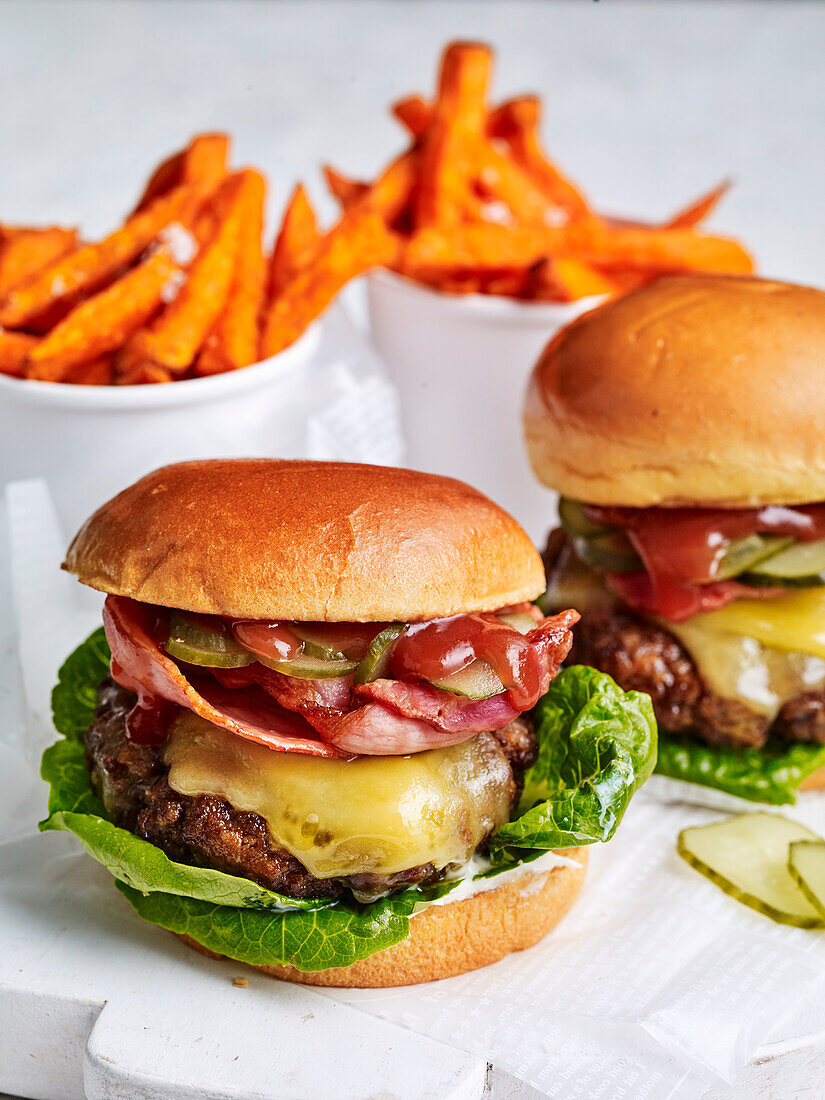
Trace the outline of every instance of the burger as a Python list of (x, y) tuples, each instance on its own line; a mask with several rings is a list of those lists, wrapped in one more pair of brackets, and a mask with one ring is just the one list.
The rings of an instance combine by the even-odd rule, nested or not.
[(74, 538), (63, 566), (85, 584), (106, 594), (102, 627), (64, 663), (53, 699), (55, 723), (64, 738), (45, 752), (43, 774), (52, 787), (45, 829), (69, 829), (110, 872), (138, 915), (207, 954), (230, 957), (285, 979), (326, 985), (382, 986), (424, 981), (474, 969), (534, 943), (566, 913), (582, 885), (586, 844), (609, 838), (636, 788), (652, 770), (656, 737), (650, 702), (589, 669), (558, 671), (571, 646), (575, 610), (547, 617), (531, 602), (546, 586), (540, 557), (514, 519), (461, 482), (397, 469), (308, 461), (237, 460), (182, 463), (157, 470), (100, 508)]
[(525, 438), (536, 477), (560, 493), (560, 526), (551, 532), (545, 556), (549, 581), (544, 610), (573, 603), (582, 613), (569, 658), (609, 673), (622, 686), (650, 694), (661, 733), (657, 771), (755, 800), (789, 803), (800, 788), (825, 785), (825, 543), (825, 441), (819, 416), (825, 413), (825, 293), (814, 289), (745, 277), (695, 276), (666, 278), (581, 316), (547, 345), (532, 375), (525, 406)]

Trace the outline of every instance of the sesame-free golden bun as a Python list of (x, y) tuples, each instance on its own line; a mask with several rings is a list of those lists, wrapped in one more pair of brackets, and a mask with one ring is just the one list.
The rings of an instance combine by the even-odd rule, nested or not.
[(168, 466), (151, 473), (98, 509), (71, 542), (64, 567), (92, 588), (140, 601), (195, 612), (241, 618), (316, 621), (414, 621), (496, 608), (534, 598), (545, 588), (541, 559), (522, 528), (501, 508), (461, 481), (400, 469), (335, 462), (239, 459), (189, 462)]
[(667, 278), (609, 302), (578, 318), (549, 343), (534, 369), (525, 406), (524, 423), (529, 456), (537, 478), (569, 498), (602, 505), (744, 507), (765, 504), (795, 504), (825, 500), (825, 293), (815, 289), (749, 277), (699, 275)]
[[(291, 966), (266, 965), (254, 967), (271, 976), (298, 983), (334, 987), (365, 988), (409, 985), (450, 977), (486, 966), (509, 954), (532, 946), (550, 931), (569, 910), (583, 885), (587, 859), (586, 849), (577, 848), (564, 851), (564, 855), (579, 862), (579, 866), (562, 866), (536, 874), (528, 872), (501, 887), (478, 894), (464, 900), (431, 907), (411, 919), (409, 938), (350, 966), (313, 972), (302, 972)], [(185, 943), (211, 958), (221, 958), (186, 935), (178, 934)]]

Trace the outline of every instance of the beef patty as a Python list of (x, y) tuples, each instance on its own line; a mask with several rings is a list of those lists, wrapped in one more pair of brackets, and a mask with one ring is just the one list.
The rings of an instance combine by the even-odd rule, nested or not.
[[(321, 880), (313, 876), (289, 851), (273, 846), (265, 820), (256, 813), (237, 810), (225, 799), (209, 795), (185, 796), (171, 789), (160, 746), (136, 745), (126, 737), (125, 720), (135, 701), (135, 696), (108, 679), (99, 688), (99, 702), (86, 736), (86, 760), (94, 789), (103, 802), (112, 821), (162, 849), (173, 861), (205, 867), (248, 878), (271, 890), (297, 898), (339, 898), (351, 890), (359, 900), (371, 900), (418, 883), (438, 881), (444, 873), (429, 863), (389, 875), (367, 874)], [(518, 719), (502, 730), (480, 736), (490, 738), (491, 750), (502, 753), (513, 771), (512, 794), (514, 799), (523, 769), (535, 761), (538, 743), (527, 719)]]
[[(568, 663), (589, 665), (607, 673), (624, 689), (641, 691), (650, 695), (660, 729), (672, 732), (688, 732), (698, 735), (710, 744), (744, 747), (761, 747), (772, 733), (787, 740), (825, 742), (825, 691), (814, 691), (798, 695), (787, 701), (775, 718), (756, 712), (739, 700), (724, 697), (708, 689), (688, 652), (676, 637), (660, 626), (630, 612), (618, 608), (584, 613), (576, 627)], [(557, 529), (551, 533), (545, 555), (548, 577), (561, 556), (565, 542), (564, 533)]]

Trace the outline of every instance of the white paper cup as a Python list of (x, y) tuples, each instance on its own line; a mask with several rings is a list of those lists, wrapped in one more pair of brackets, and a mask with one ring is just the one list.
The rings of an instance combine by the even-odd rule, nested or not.
[(264, 455), (297, 457), (305, 447), (307, 421), (329, 368), (312, 360), (320, 339), (317, 323), (290, 347), (269, 360), (230, 373), (160, 385), (95, 387), (20, 380), (0, 375), (0, 484), (22, 478), (43, 477), (48, 481), (65, 531), (72, 533), (102, 503), (146, 473), (166, 463), (189, 459)]
[(400, 393), (408, 463), (413, 468), (460, 478), (487, 494), (513, 514), (538, 544), (555, 518), (556, 495), (537, 483), (527, 461), (522, 430), (522, 406), (528, 378), (537, 357), (550, 338), (578, 315), (599, 304), (602, 298), (590, 297), (571, 303), (533, 303), (483, 295), (453, 296), (439, 293), (388, 272), (372, 272), (367, 281), (369, 320), (374, 343)]

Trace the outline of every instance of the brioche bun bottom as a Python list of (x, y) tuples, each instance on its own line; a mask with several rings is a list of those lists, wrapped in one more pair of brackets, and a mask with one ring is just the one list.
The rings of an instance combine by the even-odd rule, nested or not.
[[(559, 867), (537, 874), (529, 872), (499, 888), (482, 892), (462, 901), (431, 907), (411, 919), (409, 938), (350, 966), (314, 972), (302, 972), (290, 966), (266, 965), (254, 967), (270, 976), (297, 983), (331, 987), (358, 988), (378, 988), (417, 984), (457, 975), (489, 965), (510, 953), (528, 948), (545, 936), (568, 912), (583, 885), (588, 854), (584, 848), (574, 848), (563, 853), (582, 864), (578, 867)], [(184, 934), (176, 934), (187, 945), (212, 958), (223, 958)]]

